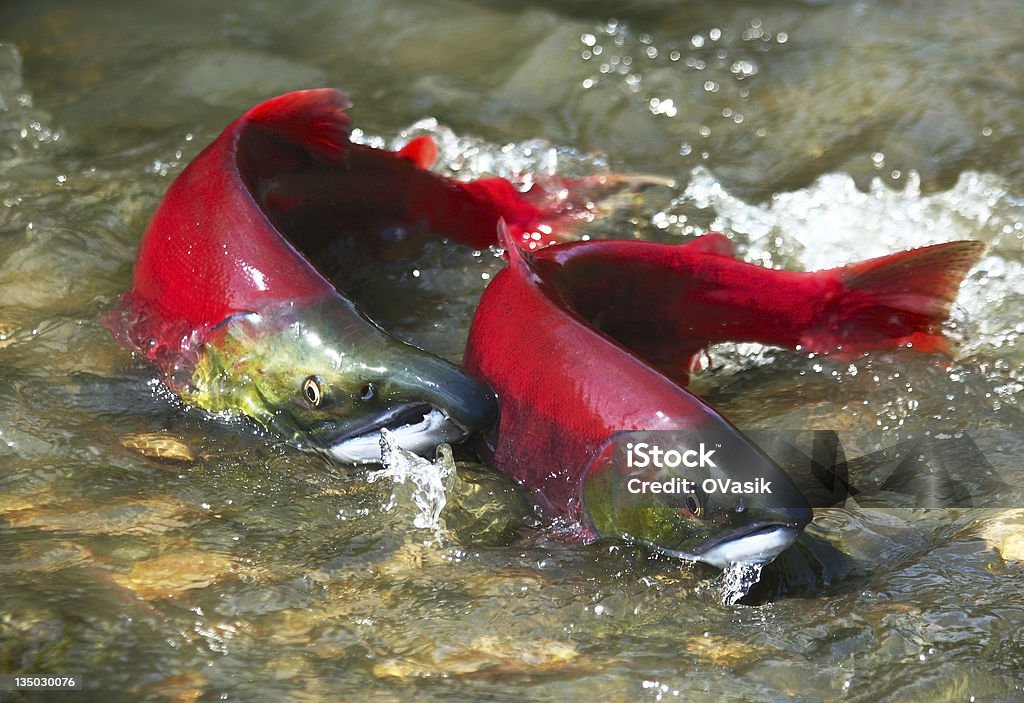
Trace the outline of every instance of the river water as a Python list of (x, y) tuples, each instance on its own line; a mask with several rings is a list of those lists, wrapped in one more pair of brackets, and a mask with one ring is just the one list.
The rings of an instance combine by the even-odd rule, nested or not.
[[(449, 2), (306, 0), (295, 2), (39, 2), (0, 4), (0, 673), (80, 674), (84, 693), (0, 692), (2, 700), (248, 701), (425, 700), (1024, 701), (1024, 343), (1024, 16), (1018, 0), (711, 2)], [(153, 383), (154, 373), (115, 344), (100, 320), (129, 286), (134, 250), (148, 217), (176, 173), (235, 116), (262, 99), (291, 89), (331, 85), (349, 92), (360, 139), (393, 147), (421, 131), (442, 142), (441, 171), (461, 177), (500, 172), (524, 184), (537, 173), (650, 173), (676, 182), (623, 202), (589, 234), (680, 241), (712, 228), (728, 232), (745, 258), (767, 265), (815, 269), (937, 241), (979, 238), (989, 250), (962, 288), (948, 331), (958, 345), (951, 362), (906, 350), (846, 360), (740, 345), (716, 347), (696, 387), (730, 419), (750, 432), (816, 428), (836, 431), (848, 456), (869, 456), (914, 434), (958, 441), (937, 467), (948, 486), (969, 485), (970, 500), (929, 506), (857, 501), (819, 511), (796, 558), (767, 569), (749, 596), (736, 602), (736, 575), (676, 562), (621, 544), (578, 545), (535, 519), (516, 489), (459, 451), (434, 465), (400, 455), (372, 482), (280, 445), (244, 424), (215, 420), (182, 406)], [(363, 277), (372, 312), (400, 334), (453, 359), (459, 358), (476, 298), (503, 262), (497, 255), (437, 243), (413, 260)]]

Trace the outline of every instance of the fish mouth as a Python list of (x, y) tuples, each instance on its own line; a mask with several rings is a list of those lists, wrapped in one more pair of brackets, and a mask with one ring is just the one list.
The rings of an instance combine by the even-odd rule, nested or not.
[(797, 523), (791, 523), (763, 521), (749, 524), (723, 532), (706, 541), (692, 551), (675, 550), (656, 545), (651, 545), (654, 550), (667, 555), (693, 561), (699, 561), (723, 569), (734, 563), (763, 564), (770, 562), (796, 541), (804, 527)]
[(375, 464), (381, 462), (380, 433), (382, 429), (390, 430), (397, 445), (407, 450), (421, 455), (429, 453), (442, 443), (460, 441), (469, 435), (471, 431), (457, 424), (446, 412), (429, 403), (416, 402), (403, 404), (388, 408), (376, 416), (360, 418), (357, 424), (350, 423), (333, 427), (324, 443), (324, 451), (337, 461), (348, 464)]

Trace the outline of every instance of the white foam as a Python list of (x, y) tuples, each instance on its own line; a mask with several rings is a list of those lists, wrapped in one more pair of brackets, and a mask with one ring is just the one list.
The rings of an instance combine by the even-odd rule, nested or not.
[(752, 586), (757, 583), (760, 578), (764, 563), (738, 562), (740, 563), (731, 563), (725, 566), (719, 581), (722, 603), (726, 605), (734, 605), (747, 594)]
[[(969, 328), (963, 339), (965, 353), (1016, 346), (1023, 329), (1018, 312), (1024, 305), (1024, 200), (1011, 193), (1005, 181), (997, 175), (964, 171), (952, 189), (924, 195), (916, 172), (903, 175), (904, 188), (894, 188), (876, 179), (867, 191), (859, 190), (851, 176), (840, 172), (822, 175), (806, 188), (775, 194), (765, 203), (749, 203), (734, 195), (707, 169), (699, 166), (691, 172), (688, 185), (668, 208), (655, 214), (653, 220), (680, 234), (694, 234), (692, 210), (706, 211), (711, 229), (724, 231), (735, 241), (740, 255), (746, 260), (777, 268), (812, 270), (834, 267), (911, 248), (961, 239), (983, 240), (989, 247), (987, 254), (964, 282), (953, 314), (954, 326)], [(754, 364), (763, 351), (759, 346), (729, 347), (729, 355), (749, 356)]]

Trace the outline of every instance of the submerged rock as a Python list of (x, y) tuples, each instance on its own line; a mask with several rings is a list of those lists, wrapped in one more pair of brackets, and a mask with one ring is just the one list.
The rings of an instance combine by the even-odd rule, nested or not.
[(993, 518), (984, 524), (981, 531), (982, 536), (990, 546), (996, 550), (1004, 560), (1009, 561), (1024, 562), (1024, 509), (1008, 509), (996, 514)]
[(149, 433), (137, 433), (126, 435), (121, 438), (122, 446), (136, 451), (146, 457), (177, 462), (192, 462), (196, 458), (189, 446), (180, 440), (160, 432), (151, 432)]
[(135, 563), (127, 573), (112, 576), (116, 583), (132, 591), (141, 598), (148, 600), (177, 597), (190, 590), (206, 588), (229, 577), (237, 576), (242, 570), (242, 565), (230, 556), (214, 552), (186, 549)]
[(550, 640), (517, 641), (508, 637), (480, 636), (462, 646), (451, 644), (428, 648), (424, 651), (417, 652), (410, 658), (393, 658), (384, 660), (373, 667), (374, 675), (381, 678), (389, 677), (402, 679), (437, 676), (467, 675), (485, 671), (526, 674), (559, 668), (576, 660), (580, 655), (577, 649), (571, 644)]

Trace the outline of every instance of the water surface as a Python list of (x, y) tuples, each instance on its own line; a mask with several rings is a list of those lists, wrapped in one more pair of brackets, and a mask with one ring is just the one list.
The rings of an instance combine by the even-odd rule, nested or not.
[[(961, 2), (529, 2), (294, 2), (145, 2), (33, 2), (0, 6), (0, 672), (84, 673), (82, 700), (210, 701), (351, 700), (607, 700), (1010, 701), (1024, 699), (1023, 484), (1024, 410), (1024, 16), (1016, 0)], [(287, 90), (325, 85), (347, 90), (362, 140), (393, 146), (424, 130), (442, 141), (441, 171), (462, 177), (498, 172), (525, 184), (537, 173), (639, 172), (675, 179), (676, 187), (650, 190), (589, 230), (592, 235), (681, 241), (712, 228), (727, 231), (748, 260), (791, 268), (821, 268), (937, 241), (980, 238), (990, 250), (965, 283), (948, 331), (959, 347), (950, 363), (905, 350), (845, 361), (743, 345), (717, 347), (697, 387), (741, 428), (834, 428), (853, 457), (921, 432), (968, 435), (1008, 489), (975, 507), (933, 510), (855, 505), (820, 511), (799, 559), (764, 579), (791, 591), (764, 604), (727, 604), (719, 574), (612, 543), (581, 546), (540, 525), (514, 488), (458, 451), (440, 527), (422, 527), (413, 486), (346, 476), (243, 425), (210, 420), (160, 391), (150, 370), (114, 344), (100, 320), (129, 286), (134, 251), (146, 220), (175, 174), (250, 104)], [(458, 360), (477, 296), (503, 262), (494, 254), (434, 243), (413, 261), (364, 276), (377, 315), (400, 334)], [(970, 477), (969, 459), (943, 467)], [(14, 700), (53, 700), (43, 695), (0, 693)]]

